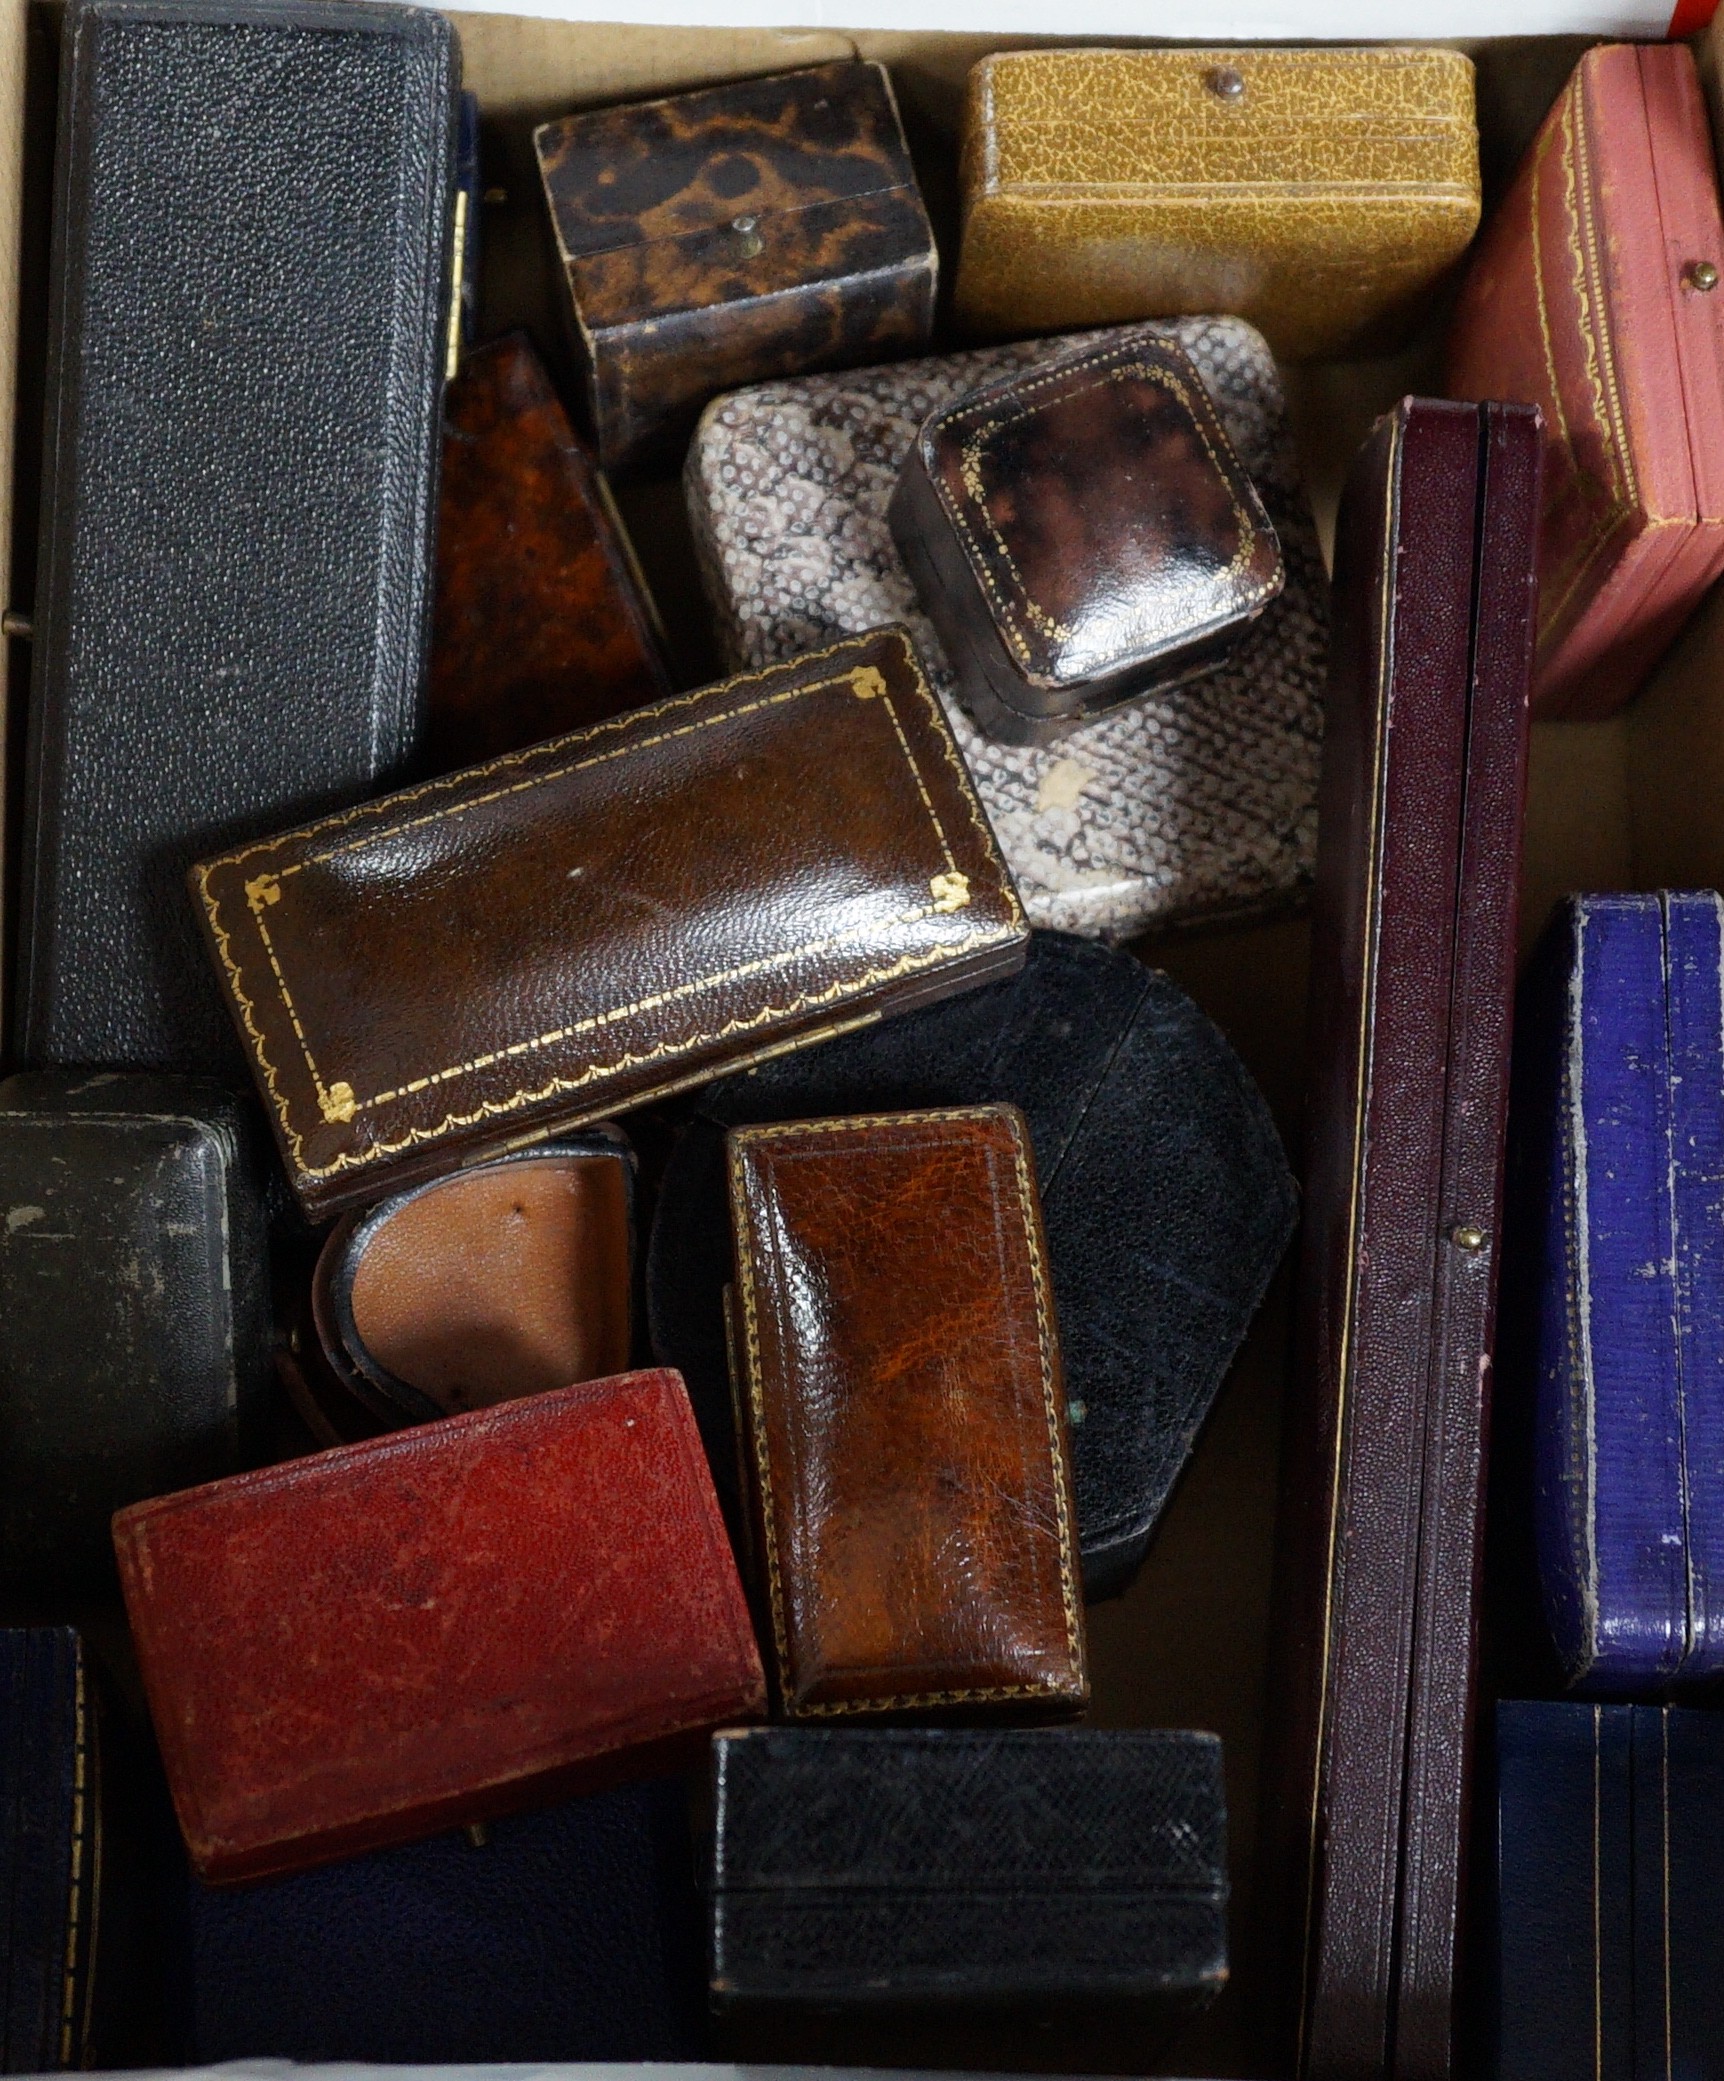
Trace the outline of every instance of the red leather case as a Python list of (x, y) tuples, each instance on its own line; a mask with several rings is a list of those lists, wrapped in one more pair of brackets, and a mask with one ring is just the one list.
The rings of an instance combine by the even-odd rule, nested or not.
[(131, 1629), (178, 1816), (198, 1875), (216, 1884), (281, 1874), (501, 1814), (684, 1760), (715, 1726), (762, 1715), (765, 1677), (681, 1377), (663, 1370), (586, 1383), (165, 1497), (117, 1514), (114, 1535)]
[(1540, 540), (1541, 588), (1533, 709), (1540, 716), (1602, 717), (1629, 700), (1724, 566), (1724, 241), (1710, 128), (1692, 52), (1683, 44), (1608, 45), (1586, 53), (1554, 106), (1479, 245), (1459, 304), (1449, 349), (1448, 389), (1455, 398), (1515, 398), (1538, 404), (1545, 414), (1545, 485)]
[(1470, 1758), (1483, 1479), (1517, 911), (1540, 454), (1539, 416), (1527, 407), (1406, 401), (1381, 423), (1356, 464), (1341, 508), (1336, 557), (1336, 635), (1327, 705), (1311, 983), (1312, 1047), (1298, 1363), (1283, 1507), (1280, 1684), (1284, 1746), (1269, 1825), (1290, 1891), (1303, 2074), (1415, 2081), (1449, 2074)]

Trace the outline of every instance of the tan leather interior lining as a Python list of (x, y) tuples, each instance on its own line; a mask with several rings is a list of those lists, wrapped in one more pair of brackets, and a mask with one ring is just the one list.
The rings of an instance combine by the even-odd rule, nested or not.
[(354, 1271), (351, 1302), (354, 1330), (375, 1362), (454, 1414), (626, 1370), (630, 1351), (628, 1215), (624, 1164), (603, 1156), (546, 1156), (460, 1173), (415, 1196), (373, 1234)]

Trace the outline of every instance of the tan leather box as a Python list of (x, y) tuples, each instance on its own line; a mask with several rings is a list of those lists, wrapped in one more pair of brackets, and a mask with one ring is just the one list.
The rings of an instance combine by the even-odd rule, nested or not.
[(1259, 327), (1279, 356), (1300, 361), (1392, 344), (1433, 282), (1466, 248), (1481, 214), (1473, 66), (1462, 54), (1438, 48), (1034, 50), (987, 57), (971, 71), (962, 142), (963, 238), (956, 288), (957, 315), (977, 335), (1017, 334), (1201, 312), (1233, 312)]

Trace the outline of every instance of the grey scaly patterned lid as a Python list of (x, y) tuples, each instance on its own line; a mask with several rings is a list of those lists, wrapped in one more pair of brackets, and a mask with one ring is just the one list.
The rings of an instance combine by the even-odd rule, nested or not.
[(1327, 585), (1312, 519), (1299, 480), (1278, 373), (1261, 335), (1238, 319), (1202, 316), (1146, 327), (1177, 339), (1193, 359), (1276, 527), (1288, 574), (1284, 592), (1214, 673), (1086, 724), (1049, 748), (1006, 747), (982, 736), (954, 700), (951, 674), (888, 531), (887, 510), (900, 468), (925, 418), (992, 377), (1035, 366), (1103, 334), (1087, 333), (757, 386), (716, 400), (706, 411), (689, 454), (685, 483), (702, 570), (732, 667), (742, 670), (777, 662), (891, 620), (908, 624), (942, 698), (1033, 923), (1108, 938), (1223, 915), (1287, 908), (1302, 898), (1312, 876), (1327, 637)]

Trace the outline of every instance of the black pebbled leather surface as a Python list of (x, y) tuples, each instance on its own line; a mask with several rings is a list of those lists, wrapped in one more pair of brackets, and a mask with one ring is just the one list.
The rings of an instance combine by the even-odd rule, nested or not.
[(1226, 1826), (1220, 1741), (1200, 1732), (769, 1728), (714, 1737), (716, 1821), (712, 1881), (712, 1991), (718, 2006), (811, 2001), (841, 2005), (952, 2000), (963, 2002), (1214, 1992), (1226, 1977)]
[(1127, 1587), (1293, 1229), (1297, 1194), (1265, 1102), (1222, 1035), (1179, 988), (1129, 955), (1071, 935), (1035, 930), (1022, 974), (707, 1087), (664, 1176), (647, 1256), (647, 1320), (655, 1359), (684, 1373), (725, 1509), (737, 1525), (738, 1476), (720, 1298), (732, 1264), (724, 1181), (723, 1129), (746, 1123), (996, 1101), (1019, 1104), (1029, 1123), (1043, 1205), (1071, 1422), (1072, 1463), (1087, 1597), (1093, 1602)]
[(437, 461), (459, 54), (449, 22), (429, 11), (327, 0), (82, 0), (67, 12), (57, 166), (41, 551), (25, 807), (17, 1049), (26, 1063), (222, 1069), (239, 1062), (182, 881), (187, 865), (212, 849), (371, 792), (408, 758), (420, 725)]

